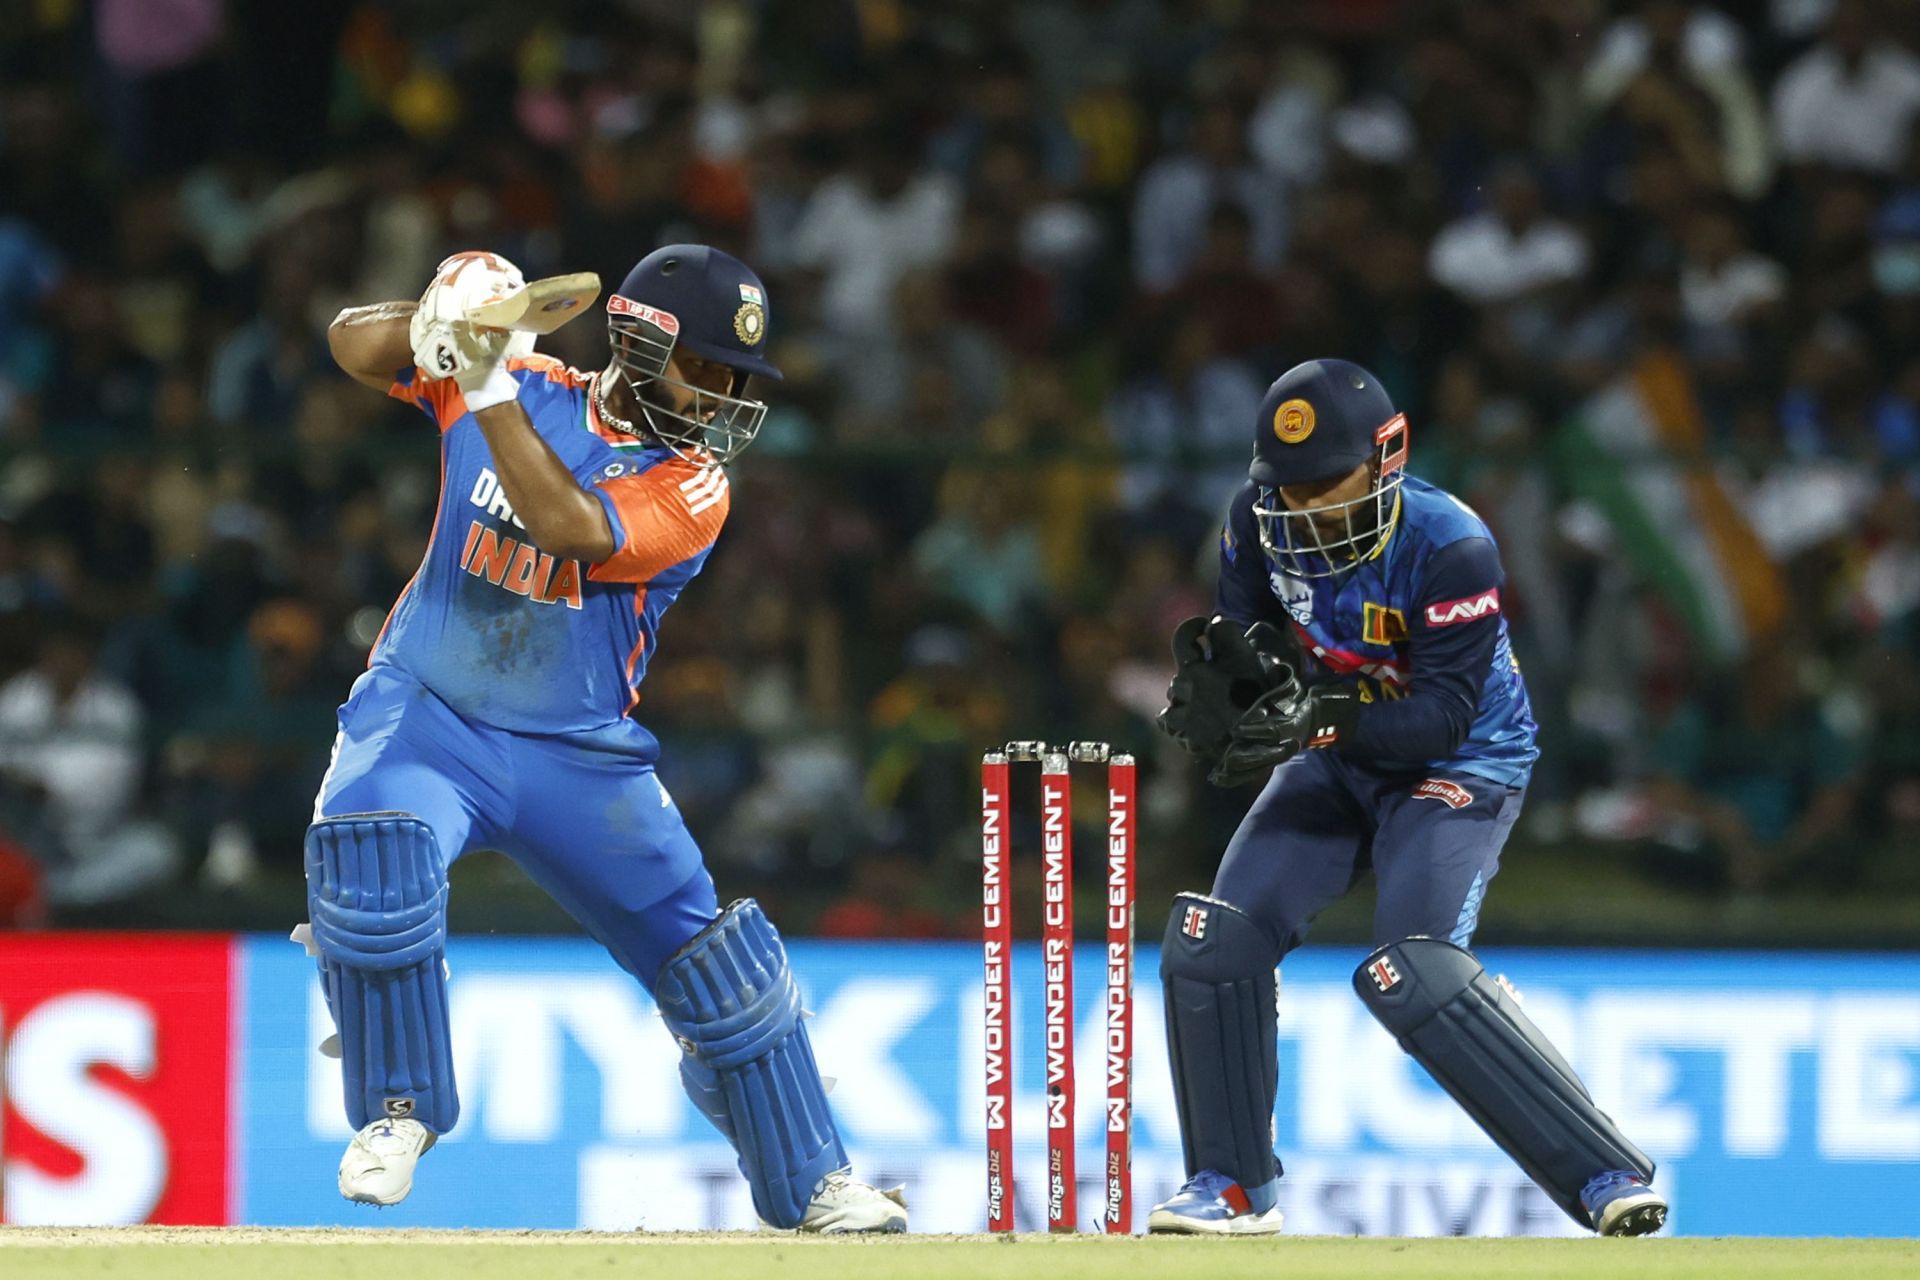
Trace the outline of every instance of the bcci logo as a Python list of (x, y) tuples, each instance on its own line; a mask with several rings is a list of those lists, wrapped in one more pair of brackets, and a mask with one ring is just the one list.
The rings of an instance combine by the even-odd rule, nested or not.
[(733, 322), (733, 328), (739, 340), (748, 347), (757, 346), (765, 337), (765, 310), (758, 301), (744, 301), (737, 310)]

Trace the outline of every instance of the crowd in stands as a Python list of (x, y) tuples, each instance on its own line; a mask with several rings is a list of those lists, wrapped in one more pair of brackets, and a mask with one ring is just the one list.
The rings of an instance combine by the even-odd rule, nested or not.
[[(1217, 532), (1266, 384), (1297, 360), (1337, 354), (1374, 368), (1412, 421), (1413, 469), (1473, 503), (1502, 540), (1509, 619), (1546, 748), (1511, 856), (1621, 858), (1688, 892), (1742, 897), (1916, 888), (1920, 862), (1920, 6), (1881, 0), (1509, 0), (551, 0), (535, 6), (444, 0), (51, 0), (0, 10), (0, 921), (61, 923), (99, 907), (292, 883), (337, 704), (424, 547), (439, 477), (431, 426), (332, 368), (323, 330), (341, 306), (416, 295), (444, 253), (485, 246), (540, 274), (592, 269), (611, 282), (657, 243), (705, 240), (742, 255), (769, 282), (772, 358), (786, 370), (762, 437), (735, 468), (731, 521), (705, 573), (668, 616), (637, 714), (667, 743), (662, 769), (728, 895), (755, 891), (825, 933), (959, 935), (971, 928), (979, 750), (1006, 738), (1106, 738), (1139, 751), (1152, 874), (1201, 884), (1251, 793), (1216, 793), (1154, 731), (1176, 622), (1209, 608)], [(583, 369), (605, 362), (604, 328), (582, 321), (542, 345)]]

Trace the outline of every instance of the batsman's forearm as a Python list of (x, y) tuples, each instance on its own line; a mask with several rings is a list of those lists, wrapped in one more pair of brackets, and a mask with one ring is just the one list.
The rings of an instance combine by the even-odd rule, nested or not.
[(596, 565), (614, 554), (615, 543), (606, 512), (599, 500), (585, 490), (538, 432), (516, 400), (476, 411), (473, 415), (487, 441), (502, 489), (535, 546), (551, 554)]
[(363, 381), (385, 385), (391, 382), (395, 373), (413, 364), (409, 325), (417, 307), (416, 301), (381, 302), (342, 310), (328, 327), (328, 341), (331, 354), (341, 369)]

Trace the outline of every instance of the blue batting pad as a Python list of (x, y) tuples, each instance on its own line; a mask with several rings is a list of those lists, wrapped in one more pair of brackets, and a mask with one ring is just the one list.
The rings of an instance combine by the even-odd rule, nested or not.
[(407, 813), (373, 813), (324, 818), (307, 829), (305, 860), (312, 931), (327, 999), (339, 1029), (347, 1116), (357, 1130), (379, 1117), (414, 1118), (436, 1133), (446, 1133), (457, 1122), (459, 1107), (452, 1061), (444, 960), (447, 888), (446, 872), (431, 828)]
[(1592, 1225), (1579, 1193), (1589, 1180), (1603, 1172), (1630, 1171), (1650, 1182), (1656, 1166), (1599, 1110), (1574, 1072), (1519, 1005), (1511, 991), (1487, 975), (1473, 954), (1451, 943), (1428, 937), (1414, 937), (1376, 949), (1354, 973), (1354, 988), (1374, 1016), (1510, 1157), (1578, 1224)]
[(789, 1229), (799, 1224), (818, 1184), (829, 1173), (849, 1167), (802, 1020), (801, 998), (778, 933), (752, 898), (734, 902), (665, 964), (654, 996), (662, 1014), (683, 1049), (682, 1078), (690, 1098), (735, 1148), (758, 1215), (770, 1225)]
[(1210, 1169), (1228, 1176), (1246, 1190), (1255, 1210), (1263, 1213), (1274, 1204), (1281, 1167), (1272, 1149), (1272, 1118), (1278, 1082), (1276, 1005), (1279, 950), (1259, 924), (1227, 902), (1193, 893), (1176, 895), (1161, 951), (1161, 973), (1174, 1089), (1188, 1177)]

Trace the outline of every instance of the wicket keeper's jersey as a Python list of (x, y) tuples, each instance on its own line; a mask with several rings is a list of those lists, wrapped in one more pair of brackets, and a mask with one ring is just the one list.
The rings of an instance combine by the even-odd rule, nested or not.
[[(539, 434), (606, 511), (617, 547), (609, 559), (593, 566), (549, 554), (530, 542), (501, 485), (484, 435), (453, 380), (427, 380), (418, 369), (402, 371), (388, 392), (432, 416), (441, 429), (442, 481), (435, 523), (422, 564), (395, 604), (370, 654), (369, 666), (399, 668), (472, 721), (511, 731), (544, 734), (582, 733), (618, 723), (634, 708), (662, 615), (702, 567), (729, 511), (730, 495), (724, 471), (696, 466), (657, 444), (645, 444), (605, 426), (592, 406), (587, 377), (550, 357), (535, 355), (507, 363), (521, 387), (518, 401)], [(657, 753), (657, 743), (647, 734), (644, 749)]]
[(1262, 548), (1253, 511), (1260, 490), (1250, 481), (1235, 495), (1222, 536), (1217, 611), (1246, 625), (1264, 619), (1290, 629), (1323, 674), (1357, 685), (1366, 708), (1341, 750), (1385, 768), (1458, 770), (1514, 786), (1524, 785), (1538, 756), (1536, 729), (1522, 675), (1512, 652), (1500, 594), (1504, 575), (1491, 533), (1476, 512), (1445, 491), (1409, 475), (1399, 488), (1398, 517), (1383, 548), (1339, 577), (1311, 579), (1290, 575)]

